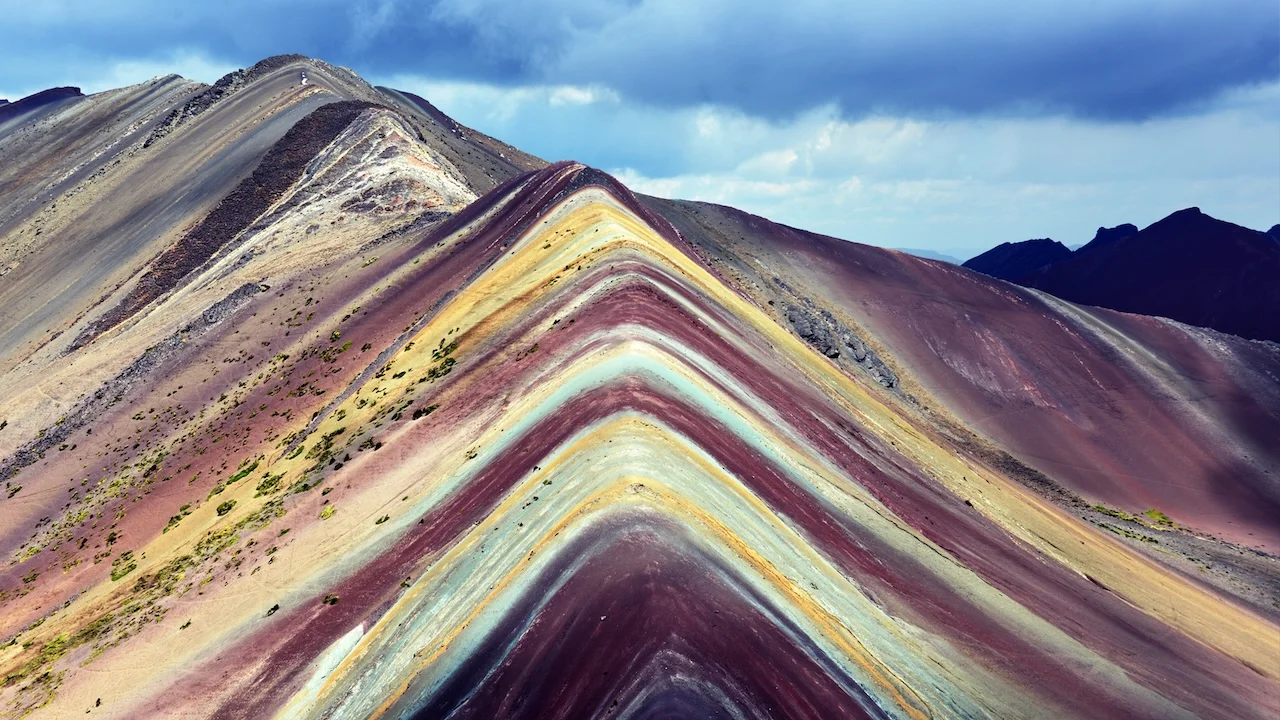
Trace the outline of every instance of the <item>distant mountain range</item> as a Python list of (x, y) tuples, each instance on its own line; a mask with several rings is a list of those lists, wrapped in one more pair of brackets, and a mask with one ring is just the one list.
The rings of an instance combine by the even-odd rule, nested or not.
[(1000, 245), (963, 263), (965, 267), (1074, 302), (1128, 312), (1160, 316), (1249, 338), (1280, 341), (1280, 239), (1280, 226), (1261, 232), (1210, 217), (1194, 207), (1174, 213), (1144, 229), (1128, 224), (1098, 230), (1093, 240), (1074, 252), (1055, 240), (1041, 239)]
[(929, 249), (913, 248), (893, 248), (893, 249), (922, 258), (938, 260), (958, 265), (963, 264), (959, 258)]

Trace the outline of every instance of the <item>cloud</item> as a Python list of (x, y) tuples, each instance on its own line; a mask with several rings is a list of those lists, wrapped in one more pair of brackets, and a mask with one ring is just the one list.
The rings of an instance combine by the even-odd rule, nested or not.
[(456, 119), (548, 159), (577, 159), (614, 173), (639, 192), (728, 204), (796, 226), (854, 240), (898, 247), (924, 247), (966, 255), (1000, 242), (1048, 236), (1070, 243), (1087, 242), (1098, 226), (1131, 222), (1144, 226), (1182, 207), (1196, 205), (1223, 219), (1263, 230), (1280, 221), (1280, 138), (1274, 130), (1280, 115), (1280, 82), (1233, 93), (1215, 110), (1127, 124), (1065, 117), (988, 117), (925, 119), (883, 114), (849, 120), (830, 104), (779, 122), (714, 105), (662, 108), (613, 99), (583, 104), (560, 103), (553, 99), (581, 91), (570, 86), (523, 86), (514, 88), (478, 83), (439, 82), (401, 75), (379, 81), (423, 94)]
[(367, 51), (374, 40), (385, 32), (391, 29), (396, 19), (398, 3), (394, 0), (361, 0), (352, 4), (348, 11), (351, 24), (351, 34), (348, 39), (348, 47), (354, 53), (361, 53)]
[(232, 64), (211, 60), (201, 55), (186, 51), (180, 51), (164, 58), (139, 60), (135, 59), (126, 59), (108, 62), (81, 80), (79, 85), (85, 93), (94, 93), (138, 83), (157, 76), (177, 74), (189, 79), (210, 83), (238, 67)]
[(554, 89), (548, 100), (549, 104), (553, 106), (570, 105), (587, 105), (599, 102), (609, 102), (616, 103), (621, 101), (618, 95), (607, 88), (593, 87), (562, 86)]
[(8, 87), (74, 83), (70, 73), (145, 48), (141, 60), (186, 51), (220, 62), (246, 65), (273, 53), (303, 52), (374, 74), (404, 73), (499, 85), (550, 85), (608, 89), (628, 100), (667, 108), (712, 104), (779, 121), (829, 104), (843, 117), (892, 116), (1057, 115), (1115, 120), (1138, 120), (1196, 111), (1228, 90), (1270, 81), (1280, 74), (1280, 9), (1273, 0), (1114, 0), (1107, 2), (992, 0), (959, 3), (948, 0), (701, 0), (527, 0), (359, 0), (288, 0), (174, 4), (157, 0), (119, 0), (115, 2), (4, 2), (5, 31), (0, 48), (0, 85)]
[(1280, 70), (1280, 11), (1272, 0), (1223, 0), (1214, 4), (1184, 0), (1115, 0), (1109, 3), (1006, 0), (958, 3), (941, 0), (744, 2), (740, 0), (645, 0), (641, 2), (524, 2), (516, 12), (502, 0), (454, 0), (439, 4), (437, 16), (457, 32), (471, 35), (524, 80), (605, 84), (631, 98), (660, 105), (683, 106), (705, 102), (730, 106), (758, 116), (781, 117), (832, 102), (846, 115), (959, 113), (1064, 113), (1087, 117), (1139, 119), (1178, 111), (1211, 98), (1223, 89), (1273, 79)]
[(354, 68), (371, 81), (420, 93), (460, 121), (550, 160), (574, 158), (613, 172), (639, 191), (732, 204), (790, 224), (865, 242), (967, 253), (1001, 241), (1049, 236), (1071, 243), (1087, 240), (1098, 225), (1146, 224), (1189, 204), (1246, 226), (1264, 228), (1280, 221), (1280, 136), (1280, 10), (1273, 0), (1114, 0), (1108, 3), (1008, 0), (871, 2), (867, 0), (700, 0), (531, 0), (522, 4), (487, 0), (279, 0), (173, 4), (157, 0), (0, 2), (0, 85), (17, 97), (49, 86), (71, 84), (95, 91), (174, 71), (205, 82), (271, 54), (300, 52)]

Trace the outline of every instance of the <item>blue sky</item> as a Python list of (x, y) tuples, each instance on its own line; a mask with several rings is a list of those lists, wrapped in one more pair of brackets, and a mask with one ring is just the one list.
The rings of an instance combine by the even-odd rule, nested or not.
[(1263, 230), (1280, 221), (1280, 4), (1273, 0), (1039, 0), (900, 0), (896, 2), (711, 0), (363, 0), (236, 0), (181, 4), (153, 0), (0, 2), (0, 97), (14, 98), (53, 85), (77, 85), (94, 92), (173, 71), (205, 82), (271, 54), (295, 51), (351, 67), (372, 81), (419, 92), (457, 119), (548, 159), (575, 158), (613, 172), (638, 191), (732, 204), (786, 223), (872, 244), (928, 248), (963, 256), (999, 242), (1046, 236), (1071, 244), (1087, 241), (1099, 225), (1147, 224), (1190, 204), (1221, 218)]

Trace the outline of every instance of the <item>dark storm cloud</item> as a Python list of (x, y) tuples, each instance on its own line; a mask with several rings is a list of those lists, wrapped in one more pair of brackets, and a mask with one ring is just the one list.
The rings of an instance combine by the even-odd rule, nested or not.
[(109, 2), (0, 2), (0, 89), (74, 82), (76, 70), (116, 59), (160, 58), (180, 50), (226, 62), (243, 65), (278, 52), (300, 52), (350, 66), (366, 74), (411, 73), (502, 84), (553, 83), (603, 84), (629, 99), (666, 107), (713, 102), (774, 119), (834, 101), (848, 117), (877, 112), (956, 115), (1065, 113), (1083, 117), (1130, 120), (1176, 113), (1208, 101), (1227, 88), (1274, 80), (1280, 73), (1280, 8), (1274, 0), (1113, 0), (1102, 3), (1010, 0), (786, 1), (708, 0), (503, 0), (227, 1), (202, 4), (131, 0)]

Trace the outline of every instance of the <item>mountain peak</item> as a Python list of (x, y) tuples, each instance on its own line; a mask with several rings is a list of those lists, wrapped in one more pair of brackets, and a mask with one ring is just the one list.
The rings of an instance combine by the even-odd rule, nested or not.
[(1129, 222), (1111, 228), (1099, 227), (1093, 239), (1080, 248), (1077, 252), (1093, 251), (1125, 239), (1137, 233), (1139, 228)]
[(1013, 280), (1071, 255), (1071, 250), (1061, 243), (1049, 238), (1039, 238), (1014, 243), (1006, 242), (963, 263), (963, 267), (1005, 280)]
[(30, 95), (13, 102), (7, 102), (0, 106), (0, 123), (4, 123), (20, 116), (66, 100), (84, 97), (79, 87), (68, 86), (51, 88)]
[(1277, 244), (1261, 240), (1263, 233), (1206, 215), (1197, 206), (1177, 211), (1136, 233), (1119, 232), (1120, 227), (1103, 233), (1074, 255), (1021, 279), (1021, 283), (1050, 293), (1067, 300), (1129, 312), (1160, 316), (1253, 339), (1280, 340), (1280, 298), (1272, 290), (1274, 277), (1280, 276), (1280, 253)]

